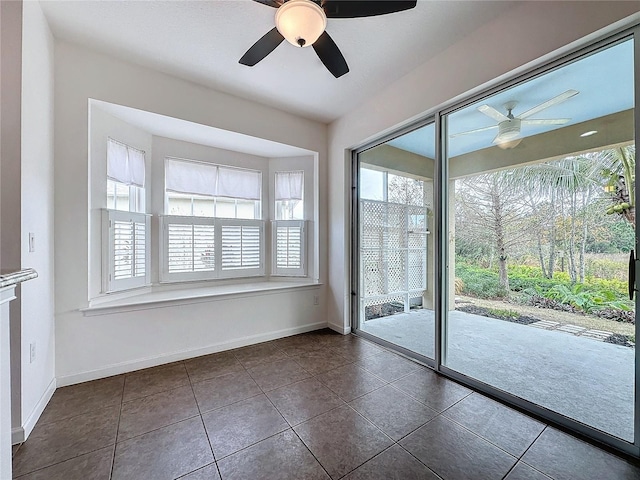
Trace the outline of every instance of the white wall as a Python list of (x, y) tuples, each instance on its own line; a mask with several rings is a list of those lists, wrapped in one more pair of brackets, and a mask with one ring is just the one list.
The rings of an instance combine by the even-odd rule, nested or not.
[(328, 322), (337, 329), (350, 329), (349, 309), (350, 189), (350, 159), (347, 150), (361, 145), (372, 139), (428, 112), (467, 92), (566, 46), (639, 10), (637, 2), (597, 1), (593, 2), (526, 2), (481, 27), (412, 72), (395, 82), (353, 111), (329, 125), (329, 176), (332, 180), (328, 184), (329, 212), (329, 262)]
[[(97, 316), (85, 316), (77, 310), (87, 306), (89, 294), (88, 208), (88, 102), (90, 98), (131, 107), (299, 147), (319, 153), (321, 231), (326, 232), (326, 130), (325, 125), (215, 91), (163, 74), (114, 59), (65, 42), (58, 42), (55, 51), (55, 183), (56, 375), (60, 384), (66, 384), (268, 339), (326, 325), (322, 287), (304, 288), (300, 291), (244, 295), (235, 299), (223, 297), (205, 302)], [(320, 280), (326, 282), (326, 241), (320, 240)], [(313, 306), (313, 296), (319, 294), (321, 306)], [(69, 188), (69, 179), (76, 179), (73, 188)]]
[[(54, 356), (54, 290), (53, 159), (53, 88), (54, 41), (39, 2), (23, 2), (22, 127), (21, 190), (21, 260), (23, 268), (32, 267), (38, 272), (38, 278), (22, 284), (21, 321), (21, 424), (27, 436), (53, 393), (55, 387)], [(29, 233), (34, 234), (34, 251), (30, 253), (28, 245)], [(30, 362), (30, 343), (35, 343), (35, 360)]]

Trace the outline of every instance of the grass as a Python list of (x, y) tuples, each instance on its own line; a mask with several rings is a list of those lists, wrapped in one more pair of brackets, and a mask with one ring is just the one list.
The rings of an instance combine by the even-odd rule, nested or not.
[(594, 330), (608, 331), (624, 335), (631, 336), (635, 335), (635, 328), (634, 324), (617, 322), (589, 315), (585, 315), (568, 312), (539, 308), (528, 305), (524, 305), (508, 303), (506, 300), (482, 299), (475, 297), (468, 297), (469, 302), (489, 310), (506, 311), (516, 311), (519, 315), (535, 317), (544, 320), (552, 321), (564, 324), (570, 324)]
[(488, 313), (494, 316), (499, 318), (510, 319), (514, 319), (518, 318), (521, 314), (515, 310), (507, 309), (489, 308)]

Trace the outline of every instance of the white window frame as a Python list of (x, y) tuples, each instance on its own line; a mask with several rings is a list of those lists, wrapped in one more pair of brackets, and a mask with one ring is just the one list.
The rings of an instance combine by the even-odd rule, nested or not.
[[(274, 220), (272, 223), (272, 276), (301, 277), (307, 277), (307, 234), (306, 221), (302, 220)], [(296, 227), (300, 229), (300, 265), (296, 267), (282, 266), (278, 266), (278, 238), (277, 233), (279, 227)]]
[[(121, 210), (119, 211), (141, 212), (145, 212), (145, 187), (140, 187), (133, 185), (127, 185), (117, 181), (107, 178), (107, 187), (110, 181), (116, 189), (113, 193), (115, 198), (117, 195), (117, 184), (123, 185), (124, 187), (128, 188), (129, 192), (128, 196), (129, 200), (129, 206), (128, 210)], [(116, 208), (111, 208), (111, 206), (107, 204), (107, 209), (113, 210), (117, 210)], [(107, 199), (109, 196), (109, 188), (107, 188)], [(112, 207), (116, 207), (117, 201), (116, 201)]]
[[(150, 221), (151, 215), (137, 212), (131, 212), (116, 210), (102, 209), (102, 245), (103, 253), (102, 257), (103, 263), (102, 269), (103, 275), (103, 293), (109, 293), (147, 286), (151, 284), (150, 269)], [(144, 250), (145, 254), (144, 263), (144, 273), (141, 275), (136, 275), (135, 246), (133, 250), (132, 275), (126, 278), (117, 279), (115, 273), (115, 226), (116, 222), (128, 222), (134, 224), (134, 236), (133, 240), (135, 245), (135, 224), (142, 224), (144, 229)]]
[[(165, 283), (252, 277), (265, 277), (265, 222), (261, 220), (237, 219), (228, 219), (209, 217), (180, 216), (162, 215), (160, 219), (161, 240), (160, 249), (160, 282)], [(194, 225), (214, 225), (214, 269), (205, 271), (175, 272), (169, 272), (168, 246), (169, 241), (169, 224)], [(222, 231), (225, 226), (257, 226), (259, 233), (259, 265), (255, 268), (248, 268), (224, 269), (222, 259), (223, 253), (223, 236)]]

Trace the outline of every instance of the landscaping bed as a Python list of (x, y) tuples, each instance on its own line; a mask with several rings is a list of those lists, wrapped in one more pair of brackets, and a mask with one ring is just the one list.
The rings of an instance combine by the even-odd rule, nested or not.
[(463, 312), (520, 324), (527, 325), (543, 320), (552, 321), (564, 325), (574, 325), (589, 329), (613, 332), (603, 342), (631, 347), (635, 345), (634, 327), (633, 323), (625, 323), (595, 316), (572, 311), (565, 309), (557, 310), (540, 306), (530, 306), (514, 304), (501, 300), (478, 299), (473, 297), (456, 296), (456, 310)]

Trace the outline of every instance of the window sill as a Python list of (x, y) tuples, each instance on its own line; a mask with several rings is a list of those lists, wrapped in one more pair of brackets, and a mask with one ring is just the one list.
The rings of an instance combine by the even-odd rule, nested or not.
[(313, 281), (269, 281), (261, 282), (223, 285), (188, 288), (170, 289), (172, 290), (159, 289), (154, 291), (154, 287), (140, 289), (140, 293), (113, 299), (103, 297), (92, 300), (87, 308), (80, 309), (84, 316), (92, 316), (103, 315), (173, 306), (186, 305), (196, 303), (207, 302), (217, 299), (226, 299), (230, 297), (238, 298), (269, 294), (280, 293), (284, 291), (320, 287), (321, 283)]

